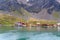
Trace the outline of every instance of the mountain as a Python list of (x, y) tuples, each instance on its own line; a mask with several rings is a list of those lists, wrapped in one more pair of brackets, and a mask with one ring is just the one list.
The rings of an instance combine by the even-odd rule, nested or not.
[(22, 7), (28, 11), (32, 13), (39, 13), (41, 10), (46, 9), (48, 10), (46, 11), (50, 14), (55, 10), (56, 11), (60, 11), (60, 3), (55, 0), (28, 0), (30, 1), (25, 0), (21, 1), (23, 0), (0, 0), (0, 10), (2, 10), (7, 11), (5, 10), (11, 11), (18, 10), (19, 11), (21, 7)]
[(0, 0), (0, 10), (6, 11), (10, 11), (8, 12), (18, 10), (19, 11), (21, 7), (19, 3), (18, 4), (17, 0)]
[[(43, 10), (43, 9), (47, 9), (47, 12), (50, 14), (53, 12), (54, 9), (55, 11), (60, 11), (60, 3), (55, 0), (30, 0), (30, 1), (28, 1), (25, 5), (27, 5), (27, 7), (25, 7), (26, 10), (33, 13), (37, 13), (40, 12), (41, 10)], [(30, 5), (27, 4), (30, 4)], [(30, 5), (32, 5), (30, 6)]]
[[(19, 14), (22, 14), (24, 18), (24, 17), (27, 18), (28, 17), (29, 18), (29, 17), (37, 18), (37, 19), (48, 19), (49, 20), (51, 19), (51, 20), (59, 20), (60, 19), (60, 14), (59, 13), (60, 13), (60, 3), (57, 0), (0, 0), (0, 10), (1, 10), (5, 12), (5, 11), (12, 12), (16, 13), (16, 10), (18, 12), (17, 14), (19, 15)], [(30, 15), (30, 16), (27, 16), (27, 15)], [(18, 13), (20, 13), (18, 14)], [(57, 16), (59, 16), (57, 17)], [(25, 11), (25, 12), (24, 12)], [(58, 12), (59, 12), (59, 13)], [(27, 14), (26, 14), (27, 13)]]

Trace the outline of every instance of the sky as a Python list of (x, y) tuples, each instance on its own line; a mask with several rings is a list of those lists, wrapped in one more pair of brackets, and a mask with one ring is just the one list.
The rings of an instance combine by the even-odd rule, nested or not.
[(56, 1), (60, 3), (60, 0), (56, 0)]
[(30, 0), (25, 0), (28, 2)]

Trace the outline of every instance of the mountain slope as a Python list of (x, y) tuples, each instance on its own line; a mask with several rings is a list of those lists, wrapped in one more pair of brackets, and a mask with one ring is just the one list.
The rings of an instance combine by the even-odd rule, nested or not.
[[(30, 6), (26, 7), (27, 11), (35, 13), (37, 13), (44, 9), (47, 9), (47, 11), (50, 15), (53, 11), (53, 10), (58, 11), (60, 11), (60, 3), (59, 3), (55, 0), (32, 0), (34, 1), (30, 0), (31, 1), (27, 2), (33, 6)], [(27, 4), (26, 3), (26, 5), (27, 5)]]
[[(59, 16), (59, 18), (57, 18), (55, 17), (59, 14), (58, 13), (54, 14), (55, 12), (59, 12), (60, 10), (60, 3), (58, 1), (54, 0), (28, 0), (30, 1), (22, 0), (0, 0), (0, 10), (4, 11), (4, 12), (8, 11), (9, 12), (14, 12), (12, 13), (10, 13), (14, 15), (15, 12), (17, 15), (21, 16), (19, 17), (23, 16), (21, 17), (27, 19), (31, 17), (39, 19), (43, 19), (54, 20), (59, 20), (60, 18)], [(18, 14), (23, 14), (21, 15)], [(60, 14), (58, 15), (60, 16)], [(56, 14), (57, 14), (57, 15), (56, 16)], [(16, 16), (16, 15), (15, 14), (15, 16)]]
[[(48, 10), (46, 11), (50, 14), (54, 11), (52, 10), (59, 11), (60, 11), (60, 3), (55, 0), (29, 0), (28, 2), (25, 0), (21, 1), (23, 0), (0, 0), (0, 10), (8, 11), (12, 11), (17, 10), (20, 12), (21, 11), (19, 11), (21, 7), (22, 7), (28, 11), (32, 13), (39, 13), (41, 10), (46, 9)], [(18, 3), (18, 1), (19, 1), (19, 2)]]

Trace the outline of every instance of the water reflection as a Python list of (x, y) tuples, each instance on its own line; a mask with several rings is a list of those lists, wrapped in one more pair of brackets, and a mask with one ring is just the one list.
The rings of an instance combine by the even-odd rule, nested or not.
[[(11, 30), (7, 32), (1, 33), (0, 34), (0, 40), (60, 40), (60, 30), (59, 32), (57, 28), (53, 28), (41, 27), (37, 26), (39, 27), (34, 27), (34, 26), (30, 28), (28, 27), (23, 27), (14, 29), (16, 30)], [(1, 31), (2, 31), (2, 30), (1, 29)]]
[(15, 29), (24, 31), (26, 30), (29, 31), (50, 31), (48, 32), (53, 31), (58, 31), (58, 28), (50, 27), (52, 28), (44, 27), (35, 26), (31, 27), (20, 27), (19, 29), (19, 27)]

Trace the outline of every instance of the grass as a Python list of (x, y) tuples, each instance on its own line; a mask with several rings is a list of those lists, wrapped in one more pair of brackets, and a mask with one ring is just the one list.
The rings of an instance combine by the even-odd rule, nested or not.
[(52, 15), (56, 18), (60, 18), (60, 12), (54, 12)]

